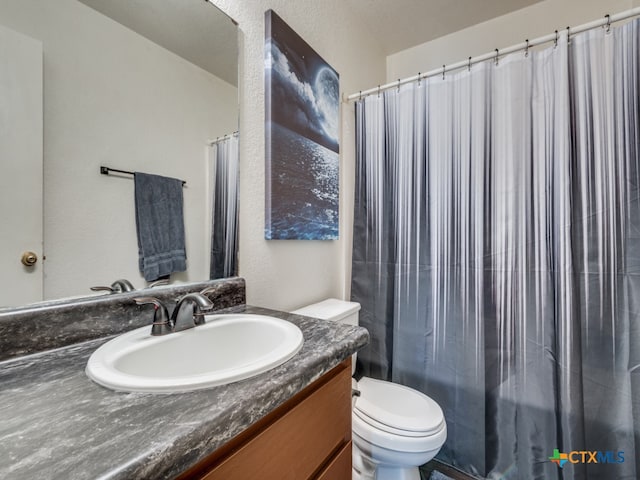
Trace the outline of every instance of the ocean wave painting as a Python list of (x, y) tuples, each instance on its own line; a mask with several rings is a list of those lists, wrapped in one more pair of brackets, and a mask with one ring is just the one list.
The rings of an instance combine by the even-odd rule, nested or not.
[(265, 81), (266, 123), (266, 186), (265, 239), (279, 239), (334, 240), (338, 238), (339, 228), (339, 75), (273, 11), (269, 9), (266, 14)]

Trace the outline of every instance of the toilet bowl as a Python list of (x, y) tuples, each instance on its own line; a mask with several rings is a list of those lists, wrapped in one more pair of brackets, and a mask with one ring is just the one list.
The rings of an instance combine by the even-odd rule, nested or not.
[[(426, 395), (408, 387), (390, 382), (363, 377), (357, 383), (354, 379), (354, 386), (361, 394), (355, 398), (352, 419), (353, 459), (353, 480), (420, 480), (419, 466), (431, 460), (438, 452), (446, 440), (447, 431), (443, 412), (439, 405)], [(292, 313), (354, 325), (358, 325), (359, 303), (329, 299), (324, 301), (298, 309)], [(355, 372), (355, 354), (352, 364)]]
[(353, 480), (421, 480), (418, 467), (432, 459), (438, 452), (446, 439), (446, 425), (441, 408), (429, 397), (408, 387), (384, 381), (363, 377), (358, 383), (359, 396), (355, 402), (352, 418), (353, 448)]

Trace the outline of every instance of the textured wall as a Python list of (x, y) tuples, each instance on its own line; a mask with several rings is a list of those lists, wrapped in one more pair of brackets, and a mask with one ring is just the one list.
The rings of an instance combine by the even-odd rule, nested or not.
[(640, 0), (547, 0), (531, 6), (423, 44), (408, 49), (389, 56), (387, 60), (387, 82), (439, 68), (444, 64), (449, 64), (492, 51), (496, 48), (506, 47), (551, 33), (556, 29), (561, 30), (569, 26), (576, 26), (603, 17), (607, 14), (614, 14), (640, 5)]
[(314, 1), (310, 0), (212, 0), (215, 4), (239, 23), (240, 35), (240, 158), (240, 224), (239, 273), (247, 281), (247, 303), (276, 309), (289, 310), (328, 297), (347, 297), (349, 288), (351, 255), (354, 171), (354, 116), (352, 104), (342, 104), (340, 240), (336, 241), (264, 241), (264, 163), (265, 159), (264, 124), (264, 12), (270, 8), (275, 11), (330, 64), (339, 72), (341, 93), (350, 93), (365, 86), (378, 84), (384, 79), (385, 59), (374, 38), (367, 33), (341, 0)]

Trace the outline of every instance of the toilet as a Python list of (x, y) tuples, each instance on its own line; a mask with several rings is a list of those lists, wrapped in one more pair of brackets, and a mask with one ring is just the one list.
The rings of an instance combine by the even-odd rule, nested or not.
[[(352, 417), (353, 457), (353, 480), (420, 480), (419, 466), (431, 460), (438, 452), (446, 440), (446, 424), (442, 410), (438, 404), (426, 395), (408, 387), (385, 381), (364, 377), (357, 382), (353, 380), (354, 388), (360, 391), (360, 396), (355, 397)], [(291, 313), (354, 325), (358, 325), (360, 303), (329, 299), (299, 309)], [(352, 361), (355, 372), (355, 354)]]

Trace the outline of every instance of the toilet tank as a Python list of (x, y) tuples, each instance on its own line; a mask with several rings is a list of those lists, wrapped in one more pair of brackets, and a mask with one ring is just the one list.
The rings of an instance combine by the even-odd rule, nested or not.
[(358, 326), (359, 311), (361, 307), (359, 303), (334, 299), (327, 299), (323, 301), (306, 306), (292, 312), (292, 313), (327, 320), (335, 321), (351, 325)]
[[(306, 306), (292, 312), (292, 313), (316, 318), (324, 320), (336, 321), (345, 324), (359, 326), (359, 312), (361, 305), (356, 302), (345, 301), (337, 299), (327, 299), (323, 301)], [(352, 375), (355, 373), (357, 354), (352, 354)]]

